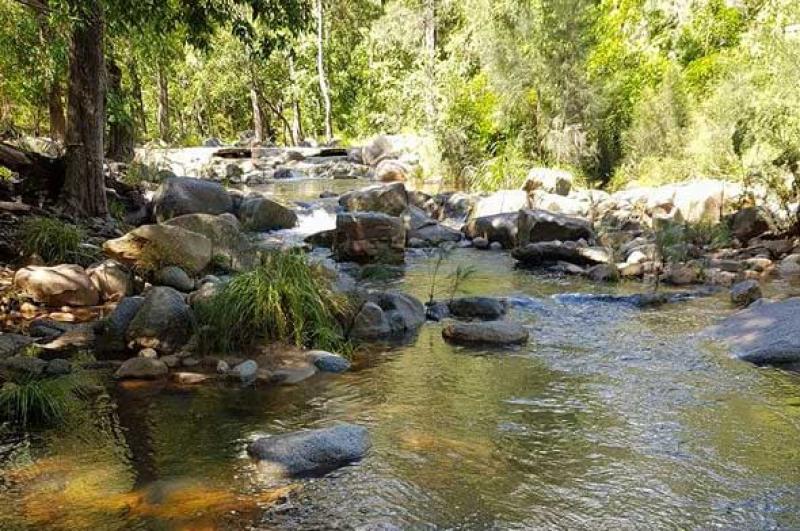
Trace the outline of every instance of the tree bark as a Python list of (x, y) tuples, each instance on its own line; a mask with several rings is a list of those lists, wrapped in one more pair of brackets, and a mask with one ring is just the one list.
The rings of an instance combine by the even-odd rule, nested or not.
[(169, 96), (168, 81), (165, 68), (163, 64), (159, 62), (158, 69), (158, 77), (157, 81), (158, 89), (158, 117), (157, 117), (160, 139), (165, 142), (170, 142), (170, 111)]
[(82, 16), (73, 29), (69, 61), (68, 118), (66, 144), (66, 171), (62, 199), (68, 211), (76, 215), (90, 217), (106, 217), (108, 213), (104, 179), (103, 164), (106, 83), (105, 76), (104, 43), (105, 26), (103, 8), (100, 0), (81, 0)]
[(436, 74), (435, 70), (436, 54), (436, 9), (435, 0), (425, 0), (424, 13), (424, 32), (425, 64), (425, 72), (428, 79), (429, 87), (426, 91), (425, 108), (426, 117), (429, 130), (433, 130), (436, 123), (437, 106), (436, 103)]
[(142, 92), (142, 87), (141, 80), (138, 73), (138, 69), (135, 61), (131, 56), (127, 63), (127, 67), (131, 81), (131, 90), (139, 126), (143, 135), (147, 135), (147, 124)]
[(66, 120), (63, 101), (63, 93), (60, 81), (54, 77), (51, 81), (48, 93), (49, 122), (50, 124), (50, 137), (54, 140), (60, 142), (64, 142), (66, 135)]
[(250, 66), (250, 84), (249, 88), (252, 111), (254, 136), (253, 141), (258, 144), (262, 143), (264, 139), (264, 123), (256, 79), (255, 70), (252, 64)]
[(109, 58), (107, 62), (108, 88), (108, 95), (111, 99), (113, 106), (112, 120), (109, 125), (109, 136), (107, 154), (109, 159), (121, 162), (130, 162), (134, 156), (134, 137), (133, 122), (126, 108), (125, 97), (122, 87), (122, 72), (114, 58)]
[(331, 102), (329, 85), (325, 70), (324, 61), (324, 13), (323, 0), (316, 0), (317, 36), (317, 66), (320, 90), (323, 102), (324, 112), (324, 122), (326, 143), (330, 143), (333, 139), (333, 132), (331, 110)]
[(300, 103), (295, 93), (295, 77), (294, 52), (290, 51), (288, 60), (289, 68), (289, 76), (292, 89), (292, 101), (293, 117), (291, 130), (292, 144), (296, 146), (302, 141), (303, 137), (301, 108)]

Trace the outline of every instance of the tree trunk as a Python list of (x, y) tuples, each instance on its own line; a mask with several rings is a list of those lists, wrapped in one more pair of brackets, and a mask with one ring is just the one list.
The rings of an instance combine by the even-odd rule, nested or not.
[(253, 139), (254, 143), (261, 144), (264, 138), (264, 130), (263, 119), (258, 91), (256, 87), (255, 81), (251, 81), (250, 88), (250, 95), (253, 119), (253, 127), (254, 135)]
[(289, 68), (289, 76), (292, 89), (292, 101), (293, 117), (291, 130), (292, 144), (296, 146), (302, 141), (303, 137), (301, 108), (300, 103), (295, 93), (295, 79), (294, 52), (290, 51), (288, 60)]
[(121, 162), (130, 162), (134, 156), (134, 137), (133, 122), (126, 108), (126, 99), (122, 87), (122, 72), (114, 58), (108, 58), (107, 65), (109, 106), (112, 110), (111, 115), (113, 119), (109, 125), (109, 136), (107, 154), (109, 159)]
[(66, 144), (66, 171), (62, 199), (68, 211), (76, 215), (91, 217), (104, 217), (108, 215), (103, 166), (105, 115), (105, 87), (104, 34), (105, 28), (103, 8), (100, 0), (81, 0), (83, 17), (77, 21), (73, 30), (69, 61), (68, 118)]
[(132, 57), (128, 59), (127, 66), (131, 82), (131, 90), (139, 126), (141, 129), (141, 134), (147, 135), (147, 124), (142, 92), (142, 86), (135, 60)]
[(157, 81), (158, 89), (158, 116), (157, 118), (159, 131), (159, 135), (161, 140), (168, 143), (170, 140), (170, 113), (168, 81), (165, 68), (163, 64), (159, 63), (158, 68), (158, 77)]
[[(49, 133), (51, 138), (58, 142), (64, 142), (66, 135), (66, 119), (64, 110), (62, 86), (59, 77), (60, 72), (56, 65), (50, 64), (51, 71), (47, 95), (49, 118)], [(39, 11), (36, 15), (39, 28), (39, 35), (42, 48), (47, 55), (53, 44), (52, 32), (47, 15), (45, 11)], [(46, 7), (49, 3), (45, 0), (41, 3)]]
[(331, 102), (329, 86), (324, 65), (324, 15), (323, 0), (316, 0), (317, 36), (317, 64), (320, 92), (322, 97), (324, 109), (324, 122), (326, 143), (331, 143), (333, 139), (333, 132), (331, 110)]
[(425, 0), (424, 13), (424, 32), (425, 64), (425, 72), (429, 85), (426, 91), (425, 108), (428, 129), (433, 131), (436, 121), (437, 108), (436, 103), (436, 74), (435, 70), (436, 52), (436, 11), (435, 0)]

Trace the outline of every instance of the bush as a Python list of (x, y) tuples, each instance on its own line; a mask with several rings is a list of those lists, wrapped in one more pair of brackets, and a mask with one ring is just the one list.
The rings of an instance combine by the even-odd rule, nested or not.
[(300, 252), (274, 252), (264, 257), (261, 265), (253, 270), (235, 277), (216, 295), (198, 307), (197, 313), (205, 344), (210, 351), (221, 352), (241, 351), (261, 341), (287, 342), (297, 346), (337, 351), (348, 350), (339, 318), (345, 315), (348, 307), (348, 299), (333, 292), (330, 280), (322, 268), (309, 264), (306, 255)]
[(81, 227), (54, 218), (38, 217), (32, 217), (24, 220), (17, 234), (23, 253), (27, 257), (38, 255), (46, 264), (51, 265), (65, 263), (75, 263), (86, 265), (96, 259), (96, 254), (81, 248), (81, 243), (88, 237)]
[(83, 386), (76, 375), (70, 375), (56, 378), (40, 379), (29, 376), (15, 376), (0, 388), (0, 417), (13, 422), (23, 427), (33, 424), (51, 425), (63, 422), (68, 414), (74, 407), (78, 400), (78, 393)]

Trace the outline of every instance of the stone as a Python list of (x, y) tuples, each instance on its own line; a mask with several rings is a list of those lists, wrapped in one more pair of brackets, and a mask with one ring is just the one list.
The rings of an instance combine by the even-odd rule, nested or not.
[(116, 302), (133, 293), (133, 276), (130, 270), (115, 260), (106, 260), (98, 264), (94, 265), (87, 269), (86, 272), (95, 288), (103, 301), (111, 301)]
[(130, 379), (152, 380), (159, 379), (167, 375), (169, 371), (168, 366), (162, 361), (154, 358), (136, 357), (125, 361), (114, 374), (114, 378), (119, 380)]
[(218, 138), (214, 137), (211, 137), (206, 139), (203, 143), (203, 147), (222, 147), (223, 145), (222, 141)]
[(228, 363), (227, 362), (223, 360), (219, 360), (216, 367), (216, 371), (221, 374), (225, 374), (230, 371), (230, 367)]
[(476, 249), (482, 250), (486, 250), (490, 248), (490, 243), (488, 239), (483, 237), (478, 236), (472, 239), (472, 246)]
[(489, 250), (496, 252), (502, 251), (504, 248), (502, 243), (498, 242), (491, 242), (489, 246)]
[(273, 436), (259, 439), (250, 444), (247, 449), (248, 454), (270, 468), (275, 473), (286, 476), (310, 475), (324, 473), (361, 459), (366, 455), (371, 445), (369, 434), (366, 428), (349, 423), (332, 427)]
[(405, 182), (410, 176), (412, 172), (410, 167), (402, 162), (392, 159), (387, 159), (381, 161), (377, 166), (375, 170), (375, 179), (381, 182)]
[(746, 307), (762, 297), (762, 292), (759, 283), (755, 280), (746, 280), (741, 282), (734, 284), (730, 292), (731, 299), (732, 303), (738, 306)]
[(158, 354), (155, 349), (150, 348), (147, 348), (140, 350), (138, 354), (139, 357), (149, 358), (153, 359), (158, 358)]
[(105, 355), (123, 352), (127, 350), (127, 344), (126, 333), (130, 324), (144, 303), (144, 297), (126, 297), (120, 301), (108, 317), (98, 323), (96, 330), (96, 340), (95, 347), (98, 353)]
[(780, 365), (800, 362), (800, 298), (791, 298), (778, 302), (762, 299), (752, 304), (747, 308), (732, 315), (706, 330), (705, 335), (725, 342), (739, 359), (760, 365)]
[(486, 197), (478, 199), (473, 209), (470, 214), (470, 220), (501, 214), (510, 214), (529, 207), (528, 193), (522, 190), (501, 190)]
[(621, 275), (616, 266), (612, 264), (598, 264), (589, 269), (586, 273), (590, 279), (596, 282), (614, 282), (618, 281)]
[(72, 372), (72, 368), (71, 364), (68, 360), (57, 358), (49, 361), (46, 366), (44, 371), (46, 375), (53, 376), (62, 376), (70, 374)]
[(170, 379), (175, 383), (179, 385), (197, 385), (205, 382), (211, 379), (212, 377), (204, 374), (188, 372), (174, 372), (170, 374)]
[(449, 314), (456, 318), (467, 319), (498, 320), (507, 312), (507, 306), (504, 301), (488, 297), (466, 297), (455, 299), (449, 302), (448, 306)]
[(4, 333), (0, 333), (0, 359), (12, 357), (21, 353), (29, 346), (35, 343), (36, 338), (18, 334)]
[(194, 331), (194, 320), (192, 312), (181, 294), (172, 288), (159, 286), (151, 289), (146, 295), (141, 307), (129, 325), (126, 334), (128, 344), (132, 346), (156, 349), (160, 353), (174, 353), (186, 344)]
[(250, 383), (254, 381), (258, 372), (258, 364), (252, 360), (246, 360), (232, 368), (227, 374), (231, 378), (237, 379), (243, 383)]
[[(421, 247), (430, 246), (435, 247), (448, 242), (457, 242), (461, 240), (462, 236), (461, 232), (446, 226), (431, 218), (421, 209), (413, 205), (408, 208), (403, 218), (406, 225), (408, 242), (409, 247)], [(412, 240), (418, 241), (412, 245)]]
[(0, 381), (5, 377), (8, 379), (18, 376), (25, 378), (31, 377), (36, 378), (42, 375), (48, 365), (47, 361), (35, 357), (24, 355), (19, 355), (6, 358), (0, 360)]
[(14, 276), (14, 285), (24, 293), (38, 302), (50, 307), (71, 306), (93, 306), (98, 304), (100, 299), (99, 293), (83, 268), (77, 265), (65, 264), (51, 267), (41, 266), (29, 266), (18, 270)]
[(216, 260), (222, 259), (223, 264), (215, 263), (215, 266), (224, 265), (226, 269), (236, 272), (242, 272), (253, 268), (258, 262), (257, 254), (252, 243), (243, 232), (240, 224), (237, 218), (231, 214), (224, 214), (216, 216), (205, 214), (189, 214), (169, 220), (166, 224), (172, 226), (177, 226), (205, 236), (211, 243), (211, 256)]
[(666, 283), (678, 286), (694, 284), (700, 282), (700, 272), (697, 267), (689, 264), (676, 263), (678, 264), (668, 264), (664, 272), (664, 277), (663, 279)]
[(791, 254), (782, 259), (779, 263), (777, 267), (780, 274), (785, 277), (800, 275), (800, 254)]
[(534, 168), (529, 171), (523, 188), (526, 192), (530, 193), (537, 190), (541, 190), (545, 192), (562, 196), (567, 196), (570, 192), (574, 178), (570, 172), (563, 170), (548, 168)]
[(449, 323), (443, 328), (442, 335), (446, 341), (458, 344), (515, 345), (519, 345), (527, 343), (529, 336), (528, 332), (521, 324), (501, 321), (487, 321), (489, 322)]
[(406, 232), (404, 224), (401, 219), (377, 212), (359, 212), (337, 215), (336, 225), (333, 244), (333, 251), (337, 260), (364, 263), (374, 262), (395, 264), (404, 262), (406, 239)]
[(172, 354), (174, 355), (167, 355), (160, 358), (167, 366), (167, 367), (171, 369), (177, 367), (181, 364), (181, 359), (179, 356)]
[(733, 215), (730, 219), (730, 227), (732, 235), (737, 238), (740, 242), (747, 242), (751, 239), (764, 233), (770, 229), (764, 213), (760, 208), (754, 207), (748, 207), (740, 210)]
[(233, 211), (233, 202), (230, 195), (221, 184), (215, 182), (186, 177), (173, 177), (166, 180), (158, 189), (153, 198), (153, 208), (156, 219), (160, 222), (186, 214), (202, 213), (216, 215)]
[(519, 212), (516, 212), (476, 218), (470, 221), (465, 225), (464, 230), (466, 237), (472, 239), (475, 246), (475, 238), (483, 238), (489, 242), (486, 247), (492, 242), (498, 242), (502, 244), (504, 248), (510, 249), (516, 247), (517, 243), (518, 225)]
[(529, 197), (529, 206), (534, 209), (548, 211), (554, 213), (559, 213), (570, 216), (579, 216), (584, 217), (589, 214), (590, 204), (582, 202), (575, 198), (548, 193), (541, 191), (535, 191)]
[(519, 246), (524, 246), (530, 243), (561, 241), (594, 240), (594, 234), (591, 223), (583, 219), (540, 210), (524, 210), (519, 213), (518, 220), (518, 231), (517, 238)]
[(642, 251), (637, 249), (631, 252), (628, 256), (626, 260), (626, 264), (632, 265), (636, 264), (640, 264), (645, 262), (649, 260), (649, 257)]
[(426, 318), (431, 321), (439, 322), (449, 317), (450, 316), (449, 305), (443, 302), (435, 302), (432, 304), (426, 304)]
[(350, 361), (339, 355), (324, 351), (313, 351), (308, 353), (308, 356), (310, 360), (317, 369), (322, 372), (333, 373), (342, 373), (347, 371), (350, 369), (351, 365)]
[(154, 281), (157, 285), (170, 287), (182, 292), (191, 292), (194, 288), (194, 282), (184, 270), (176, 266), (168, 266), (157, 271), (154, 277)]
[(366, 300), (355, 317), (349, 335), (352, 339), (374, 340), (405, 336), (416, 331), (426, 321), (426, 314), (424, 306), (418, 299), (403, 293), (387, 291), (388, 292), (371, 292), (366, 295)]
[(246, 197), (243, 201), (238, 213), (240, 221), (247, 230), (262, 232), (295, 228), (297, 224), (298, 220), (297, 214), (283, 205), (275, 201), (259, 196), (257, 197)]
[(404, 183), (393, 183), (395, 184), (373, 186), (343, 194), (339, 199), (339, 205), (349, 212), (379, 212), (393, 216), (401, 216), (408, 208), (410, 202)]
[(210, 240), (201, 234), (173, 225), (163, 224), (159, 225), (143, 225), (129, 232), (123, 237), (106, 241), (103, 245), (104, 251), (112, 257), (125, 263), (136, 265), (143, 259), (147, 257), (147, 253), (153, 251), (159, 255), (169, 259), (173, 264), (179, 265), (191, 273), (198, 273), (207, 267), (212, 257), (212, 245)]
[(608, 263), (610, 258), (606, 250), (598, 247), (580, 247), (574, 242), (542, 242), (538, 243), (530, 243), (522, 247), (518, 247), (512, 251), (512, 256), (524, 265), (529, 266), (536, 266), (549, 265), (561, 262), (584, 266)]

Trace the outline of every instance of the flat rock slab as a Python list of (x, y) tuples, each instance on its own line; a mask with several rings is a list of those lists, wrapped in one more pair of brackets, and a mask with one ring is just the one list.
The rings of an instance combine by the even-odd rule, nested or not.
[(442, 332), (444, 339), (453, 343), (471, 345), (518, 345), (527, 343), (529, 336), (528, 331), (521, 325), (517, 323), (497, 321), (489, 322), (451, 323), (445, 326)]
[(747, 308), (732, 315), (706, 330), (705, 335), (724, 341), (739, 359), (760, 365), (780, 365), (800, 362), (800, 298), (792, 298), (779, 302), (764, 300), (757, 301)]
[(364, 458), (371, 445), (369, 434), (365, 427), (349, 424), (344, 424), (333, 427), (274, 436), (259, 439), (250, 444), (247, 449), (249, 455), (263, 463), (273, 467), (276, 472), (285, 476), (312, 475), (326, 472)]

